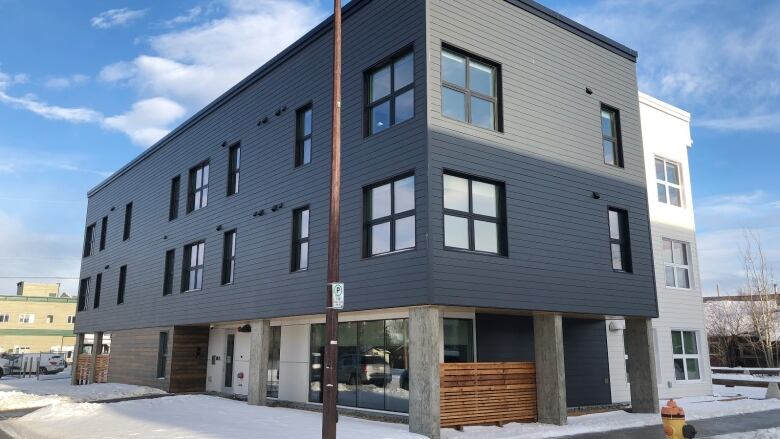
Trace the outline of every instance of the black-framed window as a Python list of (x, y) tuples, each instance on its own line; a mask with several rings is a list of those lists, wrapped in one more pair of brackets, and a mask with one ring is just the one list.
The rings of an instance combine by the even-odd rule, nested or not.
[(175, 249), (171, 249), (166, 251), (165, 255), (164, 272), (163, 296), (172, 294), (173, 290), (174, 275), (175, 253)]
[(632, 272), (632, 267), (630, 243), (630, 237), (628, 225), (628, 214), (626, 210), (610, 207), (608, 211), (609, 230), (612, 267), (615, 271)]
[(169, 204), (169, 221), (172, 221), (178, 218), (179, 208), (180, 184), (180, 176), (178, 175), (171, 179), (170, 197)]
[(602, 141), (604, 158), (604, 162), (609, 165), (620, 167), (624, 166), (623, 158), (622, 141), (619, 112), (616, 108), (601, 104), (601, 119)]
[(126, 284), (127, 272), (127, 265), (120, 266), (119, 277), (118, 289), (117, 298), (117, 304), (121, 304), (124, 303), (125, 295)]
[(278, 398), (279, 390), (280, 349), (281, 345), (281, 326), (272, 326), (270, 329), (270, 344), (268, 352), (268, 356), (266, 397)]
[(441, 95), (442, 114), (446, 117), (462, 121), (476, 126), (501, 131), (500, 80), (500, 65), (462, 51), (443, 46), (441, 54)]
[(222, 285), (231, 284), (234, 280), (236, 249), (236, 244), (237, 234), (235, 229), (224, 233), (223, 246), (223, 251), (222, 272), (221, 281)]
[(368, 257), (400, 250), (414, 248), (416, 244), (415, 227), (415, 177), (409, 174), (367, 187), (364, 191), (364, 256)]
[(132, 219), (133, 203), (131, 202), (126, 204), (124, 220), (123, 235), (124, 242), (130, 238), (131, 230)]
[(444, 205), (444, 246), (448, 249), (456, 249), (503, 255), (507, 255), (504, 184), (498, 182), (455, 173), (445, 173), (443, 177)]
[(204, 268), (205, 246), (205, 241), (200, 241), (184, 246), (183, 264), (181, 292), (198, 290), (202, 289)]
[(312, 104), (310, 103), (300, 108), (296, 112), (296, 133), (295, 156), (295, 166), (298, 167), (310, 163), (311, 159), (312, 145), (312, 133), (313, 115)]
[(411, 49), (405, 49), (366, 73), (366, 107), (367, 135), (376, 134), (392, 126), (414, 118), (414, 55)]
[(93, 254), (94, 250), (94, 236), (96, 224), (94, 223), (86, 227), (83, 248), (83, 257), (87, 257)]
[(467, 319), (443, 318), (443, 325), (444, 363), (451, 363), (474, 362), (474, 343), (473, 320)]
[(209, 173), (209, 162), (206, 161), (190, 169), (189, 173), (187, 213), (189, 213), (207, 206), (208, 199)]
[(105, 249), (106, 247), (107, 236), (108, 218), (107, 216), (104, 216), (101, 221), (101, 232), (99, 246), (99, 250), (101, 251)]
[(95, 280), (94, 293), (93, 304), (93, 308), (95, 309), (99, 308), (100, 302), (101, 289), (102, 279), (102, 273), (97, 273)]
[(236, 143), (229, 148), (228, 167), (227, 192), (227, 197), (239, 193), (240, 170), (241, 150), (240, 143)]
[(310, 211), (308, 206), (293, 210), (293, 233), (291, 271), (298, 271), (306, 270), (308, 267), (309, 245), (309, 221)]
[(89, 299), (91, 278), (87, 277), (80, 280), (78, 297), (77, 310), (80, 311), (85, 311), (87, 308), (87, 304)]
[(168, 336), (168, 332), (159, 332), (158, 346), (157, 369), (156, 377), (161, 379), (166, 377), (166, 372), (167, 358)]

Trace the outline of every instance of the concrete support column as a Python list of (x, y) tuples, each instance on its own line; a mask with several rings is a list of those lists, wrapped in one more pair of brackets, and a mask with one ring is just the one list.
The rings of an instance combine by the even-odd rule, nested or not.
[(537, 396), (538, 422), (564, 426), (567, 422), (567, 410), (562, 321), (562, 314), (538, 313), (533, 315), (534, 335), (534, 344)]
[(410, 308), (408, 325), (409, 341), (409, 428), (410, 432), (421, 434), (433, 439), (440, 439), (440, 382), (439, 365), (443, 360), (443, 324), (440, 310), (432, 306)]
[(102, 351), (103, 332), (96, 332), (94, 334), (91, 357), (90, 370), (89, 378), (88, 379), (90, 384), (97, 382), (97, 373), (96, 368), (97, 358)]
[(71, 369), (71, 385), (78, 385), (78, 375), (77, 371), (78, 361), (80, 355), (83, 348), (85, 335), (82, 333), (77, 333), (76, 336), (76, 341), (74, 347), (72, 358)]
[(632, 408), (633, 413), (659, 413), (659, 403), (655, 363), (655, 357), (651, 319), (643, 318), (627, 318), (624, 335), (628, 358), (628, 368)]
[(270, 320), (256, 320), (250, 323), (251, 329), (251, 337), (248, 384), (248, 404), (264, 406), (267, 404), (266, 394), (267, 390), (268, 366), (268, 360), (270, 345)]

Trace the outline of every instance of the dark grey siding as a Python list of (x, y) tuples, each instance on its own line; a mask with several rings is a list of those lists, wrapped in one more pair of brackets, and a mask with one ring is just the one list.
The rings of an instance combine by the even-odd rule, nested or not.
[[(488, 0), (429, 0), (429, 148), (431, 277), (433, 302), (441, 304), (620, 315), (657, 316), (652, 270), (645, 179), (635, 69), (635, 63), (536, 16), (508, 2)], [(442, 171), (449, 169), (501, 181), (506, 185), (509, 257), (496, 257), (443, 250)], [(445, 118), (441, 115), (440, 51), (443, 41), (501, 64), (504, 132), (494, 132)], [(617, 273), (612, 271), (608, 238), (607, 205), (623, 208), (629, 212), (634, 274)], [(618, 108), (621, 115), (625, 170), (603, 164), (600, 124), (600, 101)], [(599, 200), (591, 198), (594, 191), (602, 194)], [(585, 93), (586, 86), (593, 90), (592, 96)]]
[[(173, 327), (161, 327), (157, 328), (139, 329), (111, 332), (111, 344), (110, 361), (108, 373), (108, 382), (142, 385), (169, 391), (170, 387), (171, 367), (171, 354), (173, 346)], [(168, 346), (165, 378), (157, 378), (157, 369), (159, 338), (160, 332), (168, 332)]]
[[(298, 53), (180, 133), (90, 195), (86, 223), (110, 216), (107, 249), (82, 261), (82, 278), (104, 272), (101, 307), (78, 313), (77, 331), (112, 330), (318, 313), (324, 306), (330, 159), (330, 92), (332, 37), (327, 32), (300, 48)], [(425, 2), (413, 0), (393, 1), (354, 1), (344, 23), (342, 241), (342, 277), (348, 286), (347, 310), (368, 309), (425, 302), (427, 296), (426, 267), (426, 129)], [(362, 186), (408, 171), (416, 172), (418, 246), (415, 251), (362, 260)], [(416, 114), (414, 119), (370, 138), (363, 137), (363, 71), (409, 44), (414, 44), (416, 73)], [(307, 272), (290, 273), (292, 209), (306, 205), (311, 209), (310, 265)], [(206, 242), (204, 290), (179, 294), (183, 245), (203, 238)], [(313, 102), (313, 163), (297, 170), (293, 166), (295, 108)], [(186, 214), (187, 169), (208, 158), (211, 164), (208, 207)], [(237, 262), (234, 285), (220, 286), (222, 231), (237, 228)], [(221, 144), (241, 141), (242, 151), (240, 191), (236, 196), (226, 197), (228, 148)], [(176, 248), (174, 294), (162, 297), (165, 250)], [(178, 220), (168, 221), (170, 179), (180, 174), (182, 181)], [(132, 235), (128, 241), (121, 241), (124, 204), (133, 201)], [(119, 266), (127, 264), (127, 285), (124, 304), (116, 305)], [(274, 213), (269, 208), (280, 202), (285, 206)], [(263, 116), (270, 118), (268, 124), (256, 126)], [(277, 117), (274, 112), (285, 105), (288, 109)], [(258, 209), (265, 209), (264, 216), (252, 217)]]

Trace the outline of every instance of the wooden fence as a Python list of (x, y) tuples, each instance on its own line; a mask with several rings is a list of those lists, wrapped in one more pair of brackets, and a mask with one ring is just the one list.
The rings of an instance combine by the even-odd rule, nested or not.
[(502, 425), (509, 422), (535, 422), (537, 418), (537, 400), (535, 374), (535, 365), (531, 362), (503, 362), (499, 363), (440, 363), (440, 427), (454, 427), (459, 429), (468, 425), (476, 425), (493, 424)]
[[(86, 384), (90, 383), (92, 374), (92, 356), (88, 354), (83, 354), (78, 356), (78, 363), (74, 372), (78, 378), (77, 379), (77, 384)], [(93, 383), (106, 383), (109, 363), (109, 354), (102, 354), (97, 356), (95, 368), (96, 372)]]

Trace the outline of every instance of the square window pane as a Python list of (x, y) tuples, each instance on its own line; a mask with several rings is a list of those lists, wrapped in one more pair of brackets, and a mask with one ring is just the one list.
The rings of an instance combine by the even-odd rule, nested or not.
[(494, 129), (495, 126), (494, 121), (494, 107), (493, 102), (471, 96), (471, 114), (472, 124), (483, 128)]
[(305, 136), (311, 134), (312, 130), (312, 110), (308, 110), (304, 113), (303, 118), (303, 135)]
[(447, 215), (444, 216), (445, 235), (445, 246), (449, 247), (467, 249), (469, 248), (468, 227), (468, 220), (464, 218)]
[(445, 174), (443, 177), (444, 187), (444, 208), (466, 212), (469, 212), (468, 185), (468, 180), (463, 178)]
[(602, 125), (602, 136), (613, 138), (613, 128), (612, 130), (613, 122), (613, 113), (610, 111), (602, 109), (601, 113)]
[(442, 79), (446, 81), (464, 88), (466, 87), (466, 61), (464, 57), (447, 51), (442, 51)]
[(679, 355), (683, 354), (682, 341), (682, 335), (680, 331), (672, 331), (672, 336), (673, 354), (678, 355)]
[(375, 72), (371, 75), (370, 90), (370, 97), (371, 103), (391, 93), (391, 75), (390, 66), (387, 66)]
[(388, 101), (376, 106), (371, 109), (371, 133), (375, 134), (382, 131), (386, 129), (390, 126), (390, 102)]
[(498, 253), (498, 227), (496, 223), (474, 220), (474, 240), (475, 250), (492, 253)]
[(676, 268), (677, 287), (682, 288), (690, 288), (689, 270), (685, 268)]
[(443, 115), (452, 118), (463, 121), (466, 121), (465, 102), (465, 94), (455, 90), (446, 87), (442, 87), (442, 111)]
[(668, 287), (676, 287), (675, 276), (675, 271), (674, 267), (669, 266), (665, 266), (665, 274), (666, 280), (665, 285)]
[(616, 243), (612, 243), (611, 245), (612, 261), (612, 265), (613, 269), (618, 270), (623, 270), (622, 255), (621, 249), (620, 245)]
[(470, 71), (470, 80), (469, 89), (476, 92), (489, 96), (495, 96), (494, 89), (494, 69), (490, 66), (473, 61), (470, 61), (469, 65)]
[(398, 124), (414, 117), (414, 91), (413, 89), (395, 97), (395, 116), (394, 123)]
[(415, 208), (414, 176), (411, 176), (394, 182), (394, 209), (395, 213), (402, 213)]
[(608, 140), (603, 140), (603, 144), (604, 160), (606, 164), (615, 165), (616, 163), (614, 149), (614, 145), (612, 141)]
[(310, 163), (311, 159), (311, 139), (308, 139), (303, 142), (303, 164), (307, 164)]
[(687, 265), (687, 255), (686, 248), (685, 244), (678, 242), (673, 242), (674, 262), (678, 264)]
[(676, 206), (681, 206), (681, 201), (680, 190), (677, 188), (669, 186), (669, 204)]
[(678, 167), (676, 164), (667, 162), (666, 167), (667, 181), (676, 185), (679, 185), (679, 178)]
[(659, 159), (655, 159), (655, 164), (656, 176), (657, 180), (664, 181), (666, 181), (665, 174), (665, 168), (663, 160)]
[(681, 380), (679, 381), (685, 380), (684, 360), (682, 359), (674, 359), (674, 364), (675, 376), (676, 380)]
[(308, 268), (308, 242), (302, 242), (300, 244), (299, 267), (300, 271)]
[(686, 359), (687, 373), (687, 380), (700, 380), (700, 374), (699, 370), (698, 359), (692, 359), (688, 358), (690, 359)]
[(685, 354), (698, 354), (698, 348), (696, 340), (696, 333), (692, 331), (683, 331), (684, 351)]
[(394, 67), (394, 90), (398, 90), (413, 82), (414, 77), (414, 61), (413, 54), (411, 53), (395, 62)]
[(371, 254), (374, 255), (388, 252), (391, 250), (390, 243), (390, 221), (372, 226), (371, 229)]
[(609, 219), (610, 239), (620, 239), (620, 227), (619, 212), (612, 210), (610, 210), (608, 216), (609, 214)]
[(397, 220), (395, 223), (395, 250), (414, 248), (416, 243), (415, 232), (415, 216), (410, 216)]
[(662, 203), (668, 203), (667, 197), (666, 186), (666, 185), (661, 183), (657, 183), (657, 185), (658, 201)]
[(492, 184), (476, 181), (472, 181), (472, 199), (473, 213), (487, 216), (496, 217), (497, 215), (497, 193), (496, 186)]
[(375, 188), (371, 189), (371, 219), (376, 219), (385, 217), (391, 215), (391, 187), (389, 183)]
[(308, 209), (301, 211), (300, 222), (301, 220), (300, 227), (300, 237), (305, 238), (309, 237), (309, 210)]

